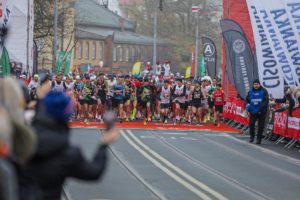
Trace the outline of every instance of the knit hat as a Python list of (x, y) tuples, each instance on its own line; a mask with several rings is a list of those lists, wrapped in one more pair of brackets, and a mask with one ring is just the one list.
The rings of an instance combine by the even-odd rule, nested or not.
[(253, 84), (257, 83), (260, 84), (260, 83), (259, 79), (255, 79), (253, 82)]
[(50, 91), (46, 96), (43, 101), (46, 109), (47, 114), (49, 114), (49, 116), (57, 120), (61, 120), (65, 122), (67, 122), (73, 114), (74, 110), (73, 104), (70, 97), (65, 95), (63, 92), (54, 91)]

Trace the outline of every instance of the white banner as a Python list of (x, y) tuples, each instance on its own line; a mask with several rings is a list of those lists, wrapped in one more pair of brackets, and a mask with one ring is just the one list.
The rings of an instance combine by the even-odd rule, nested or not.
[(265, 9), (265, 13), (261, 12), (265, 19), (263, 20), (268, 29), (274, 29), (270, 35), (271, 37), (276, 34), (277, 38), (276, 39), (272, 38), (273, 45), (276, 51), (280, 51), (282, 49), (284, 53), (278, 54), (277, 53), (277, 57), (281, 63), (285, 63), (291, 67), (294, 78), (297, 84), (300, 85), (300, 50), (297, 43), (297, 36), (290, 19), (284, 4), (283, 5), (282, 0), (272, 0), (271, 4), (269, 0), (260, 0)]
[(2, 3), (2, 9), (1, 7), (2, 11), (1, 22), (2, 27), (8, 28), (6, 27), (8, 27), (12, 12), (13, 4), (12, 0), (0, 0), (1, 5)]
[[(290, 85), (295, 85), (293, 78), (292, 71), (288, 74), (283, 73), (282, 66), (278, 65), (277, 59), (275, 57), (274, 52), (274, 48), (271, 47), (271, 39), (269, 36), (268, 32), (262, 24), (262, 19), (259, 12), (263, 9), (261, 3), (257, 0), (247, 0), (247, 3), (252, 25), (255, 41), (258, 69), (259, 78), (262, 85), (264, 87), (268, 90), (269, 94), (274, 98), (278, 99), (283, 98), (284, 94), (284, 77), (286, 81), (291, 77), (291, 81), (287, 81)], [(283, 75), (284, 74), (287, 76), (283, 77)]]
[(298, 47), (300, 50), (300, 4), (299, 0), (283, 0), (283, 4), (284, 3), (288, 14), (291, 22), (292, 26), (293, 29), (296, 34), (297, 38)]

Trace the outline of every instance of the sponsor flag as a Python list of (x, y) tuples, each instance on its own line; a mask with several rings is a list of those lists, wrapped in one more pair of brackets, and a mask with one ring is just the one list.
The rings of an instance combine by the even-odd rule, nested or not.
[(72, 51), (68, 51), (66, 57), (65, 55), (64, 66), (64, 75), (65, 75), (69, 74), (70, 70), (72, 55)]
[(192, 6), (192, 12), (194, 13), (199, 11), (199, 7), (197, 6)]
[(186, 68), (185, 77), (187, 79), (191, 77), (191, 68), (193, 67), (189, 66)]
[(272, 97), (278, 99), (283, 98), (284, 92), (284, 80), (291, 86), (295, 85), (295, 81), (293, 80), (293, 76), (291, 68), (285, 64), (281, 65), (279, 60), (277, 58), (278, 53), (283, 53), (283, 51), (277, 52), (271, 37), (273, 31), (267, 28), (263, 20), (267, 20), (267, 15), (262, 15), (261, 12), (263, 11), (262, 4), (257, 0), (247, 0), (248, 9), (250, 14), (255, 43), (255, 51), (254, 62), (257, 67), (257, 73), (255, 70), (254, 74), (258, 73), (258, 76), (262, 86), (266, 88)]
[(142, 66), (142, 62), (139, 61), (137, 62), (133, 65), (132, 72), (133, 75), (136, 75), (140, 74), (141, 66)]
[(3, 48), (0, 63), (1, 64), (2, 74), (3, 77), (7, 77), (11, 75), (11, 65), (9, 55), (7, 50), (4, 46)]
[(245, 36), (241, 33), (235, 30), (229, 30), (223, 33), (223, 35), (225, 42), (226, 49), (231, 63), (233, 68), (232, 69), (235, 86), (239, 94), (240, 94), (241, 98), (246, 99), (247, 94), (251, 87), (253, 82), (253, 73), (254, 61), (251, 49), (249, 45)]
[(201, 78), (205, 76), (205, 72), (206, 66), (205, 68), (206, 65), (205, 64), (204, 57), (202, 57), (200, 58), (199, 67), (199, 77)]
[(0, 17), (0, 22), (2, 27), (7, 28), (9, 24), (12, 12), (13, 6), (13, 1), (11, 0), (1, 0), (2, 4), (1, 13), (2, 15)]
[(298, 34), (295, 28), (292, 23), (292, 19), (290, 19), (289, 15), (282, 0), (273, 0), (271, 4), (268, 0), (260, 0), (261, 5), (260, 14), (263, 20), (262, 20), (264, 28), (268, 31), (270, 41), (272, 44), (278, 64), (280, 65), (284, 74), (285, 79), (291, 87), (295, 82), (300, 86), (300, 49), (298, 43)]
[(209, 38), (207, 37), (202, 37), (203, 49), (204, 60), (207, 71), (208, 76), (212, 77), (216, 77), (217, 73), (216, 69), (217, 67), (217, 51), (215, 43)]
[(191, 62), (191, 70), (192, 76), (195, 76), (195, 49), (192, 49)]
[(61, 72), (63, 64), (63, 62), (65, 55), (65, 51), (60, 51), (57, 62), (57, 72)]

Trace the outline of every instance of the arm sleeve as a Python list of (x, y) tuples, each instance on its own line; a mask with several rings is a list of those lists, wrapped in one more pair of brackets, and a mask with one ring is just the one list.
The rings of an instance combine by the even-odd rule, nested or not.
[(99, 146), (96, 152), (92, 161), (87, 161), (83, 156), (81, 152), (77, 147), (74, 153), (74, 157), (75, 156), (71, 165), (71, 166), (68, 167), (67, 172), (68, 177), (72, 177), (84, 180), (98, 180), (101, 176), (105, 170), (107, 161), (107, 145), (102, 145), (100, 146)]

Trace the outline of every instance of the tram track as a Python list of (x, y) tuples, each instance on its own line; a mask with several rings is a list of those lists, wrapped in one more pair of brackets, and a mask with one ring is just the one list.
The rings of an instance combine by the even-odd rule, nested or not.
[(155, 134), (154, 135), (153, 131), (149, 131), (152, 136), (159, 142), (167, 148), (178, 155), (183, 158), (187, 161), (196, 166), (217, 177), (221, 179), (227, 183), (251, 196), (256, 199), (267, 200), (273, 200), (272, 198), (267, 196), (260, 192), (248, 186), (241, 183), (235, 179), (228, 176), (214, 169), (186, 153), (177, 147), (168, 142), (164, 139), (162, 139)]

